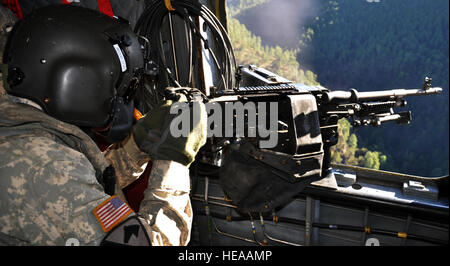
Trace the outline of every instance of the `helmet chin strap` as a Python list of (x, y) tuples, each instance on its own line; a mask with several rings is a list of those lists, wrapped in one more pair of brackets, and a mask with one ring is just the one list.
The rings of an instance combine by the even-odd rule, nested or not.
[(122, 97), (118, 97), (115, 101), (114, 106), (114, 114), (108, 130), (97, 133), (104, 137), (105, 141), (112, 143), (120, 142), (126, 138), (129, 134), (133, 123), (134, 115), (134, 101), (130, 100), (127, 104)]
[(122, 96), (117, 96), (112, 99), (112, 105), (110, 114), (112, 118), (108, 125), (104, 128), (99, 130), (99, 128), (93, 131), (102, 136), (106, 142), (111, 143), (115, 143), (120, 142), (127, 138), (129, 134), (134, 121), (134, 119), (139, 120), (142, 116), (138, 110), (134, 108), (134, 102), (133, 98), (136, 90), (136, 86), (139, 82), (139, 77), (132, 77), (125, 91), (120, 95)]

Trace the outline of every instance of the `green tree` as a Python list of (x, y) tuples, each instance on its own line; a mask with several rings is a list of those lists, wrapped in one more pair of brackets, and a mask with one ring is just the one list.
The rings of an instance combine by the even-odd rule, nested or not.
[(355, 148), (357, 147), (357, 138), (355, 134), (351, 134), (350, 138), (349, 139), (348, 143), (350, 147)]
[(363, 160), (364, 167), (376, 169), (379, 169), (380, 165), (380, 161), (379, 154), (378, 152), (374, 152), (368, 151), (364, 156), (364, 162)]
[(350, 123), (347, 119), (343, 118), (338, 121), (338, 133), (339, 135), (337, 144), (331, 148), (331, 162), (339, 164), (340, 163), (376, 169), (380, 169), (380, 166), (384, 164), (387, 160), (387, 156), (380, 153), (381, 152), (368, 150), (367, 148), (362, 147), (358, 147), (358, 141), (357, 136), (353, 133), (351, 133), (352, 127)]

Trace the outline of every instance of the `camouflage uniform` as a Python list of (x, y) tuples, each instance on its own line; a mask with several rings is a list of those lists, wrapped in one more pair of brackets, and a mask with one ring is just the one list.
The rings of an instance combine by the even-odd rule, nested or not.
[[(136, 179), (143, 165), (150, 160), (149, 156), (139, 151), (132, 137), (123, 144), (114, 145), (103, 155), (90, 137), (77, 127), (52, 118), (40, 110), (38, 105), (28, 100), (8, 95), (0, 100), (0, 245), (65, 245), (69, 239), (77, 239), (81, 245), (98, 245), (105, 235), (91, 210), (109, 197), (100, 185), (102, 172), (110, 164), (116, 167), (118, 185), (122, 188)], [(153, 245), (185, 245), (189, 242), (192, 216), (189, 194), (189, 178), (188, 169), (183, 165), (170, 161), (154, 161), (147, 189), (138, 214), (147, 230)], [(119, 195), (121, 190), (117, 187), (116, 191)]]

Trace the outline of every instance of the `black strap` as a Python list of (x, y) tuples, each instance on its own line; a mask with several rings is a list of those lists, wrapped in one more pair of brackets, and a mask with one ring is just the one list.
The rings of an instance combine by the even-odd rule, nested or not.
[(103, 179), (102, 177), (103, 185), (105, 193), (111, 196), (115, 194), (115, 185), (116, 181), (115, 174), (115, 170), (113, 166), (111, 165), (110, 164), (103, 172)]

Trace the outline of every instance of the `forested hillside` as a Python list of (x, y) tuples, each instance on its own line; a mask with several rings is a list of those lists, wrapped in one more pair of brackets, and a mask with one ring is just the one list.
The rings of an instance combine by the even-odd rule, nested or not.
[[(434, 176), (448, 174), (449, 158), (449, 111), (448, 107), (449, 53), (449, 2), (445, 0), (382, 0), (378, 2), (359, 0), (306, 0), (302, 1), (286, 0), (269, 0), (236, 13), (236, 18), (252, 32), (261, 37), (261, 45), (277, 46), (297, 52), (297, 59), (302, 69), (308, 69), (317, 75), (316, 80), (322, 85), (333, 90), (355, 88), (362, 91), (404, 88), (419, 88), (425, 76), (433, 77), (433, 85), (443, 87), (445, 94), (416, 98), (408, 98), (408, 109), (413, 110), (413, 119), (410, 125), (384, 125), (379, 128), (363, 128), (356, 131), (355, 138), (359, 145), (378, 151), (385, 155), (378, 157), (382, 169), (419, 175)], [(288, 28), (285, 32), (279, 23), (286, 23)], [(335, 161), (340, 156), (335, 154)]]
[(270, 0), (227, 0), (226, 5), (227, 3), (227, 14), (231, 17), (233, 17), (238, 14), (244, 11), (248, 10), (257, 6), (264, 3), (268, 2)]
[(267, 69), (295, 82), (308, 84), (309, 85), (314, 85), (318, 84), (316, 80), (316, 75), (310, 71), (301, 69), (296, 57), (296, 51), (293, 50), (283, 49), (279, 46), (272, 47), (268, 46), (263, 46), (261, 43), (261, 38), (254, 35), (246, 29), (246, 27), (233, 18), (228, 18), (228, 29), (230, 37), (232, 41), (234, 50), (238, 64), (253, 64)]

